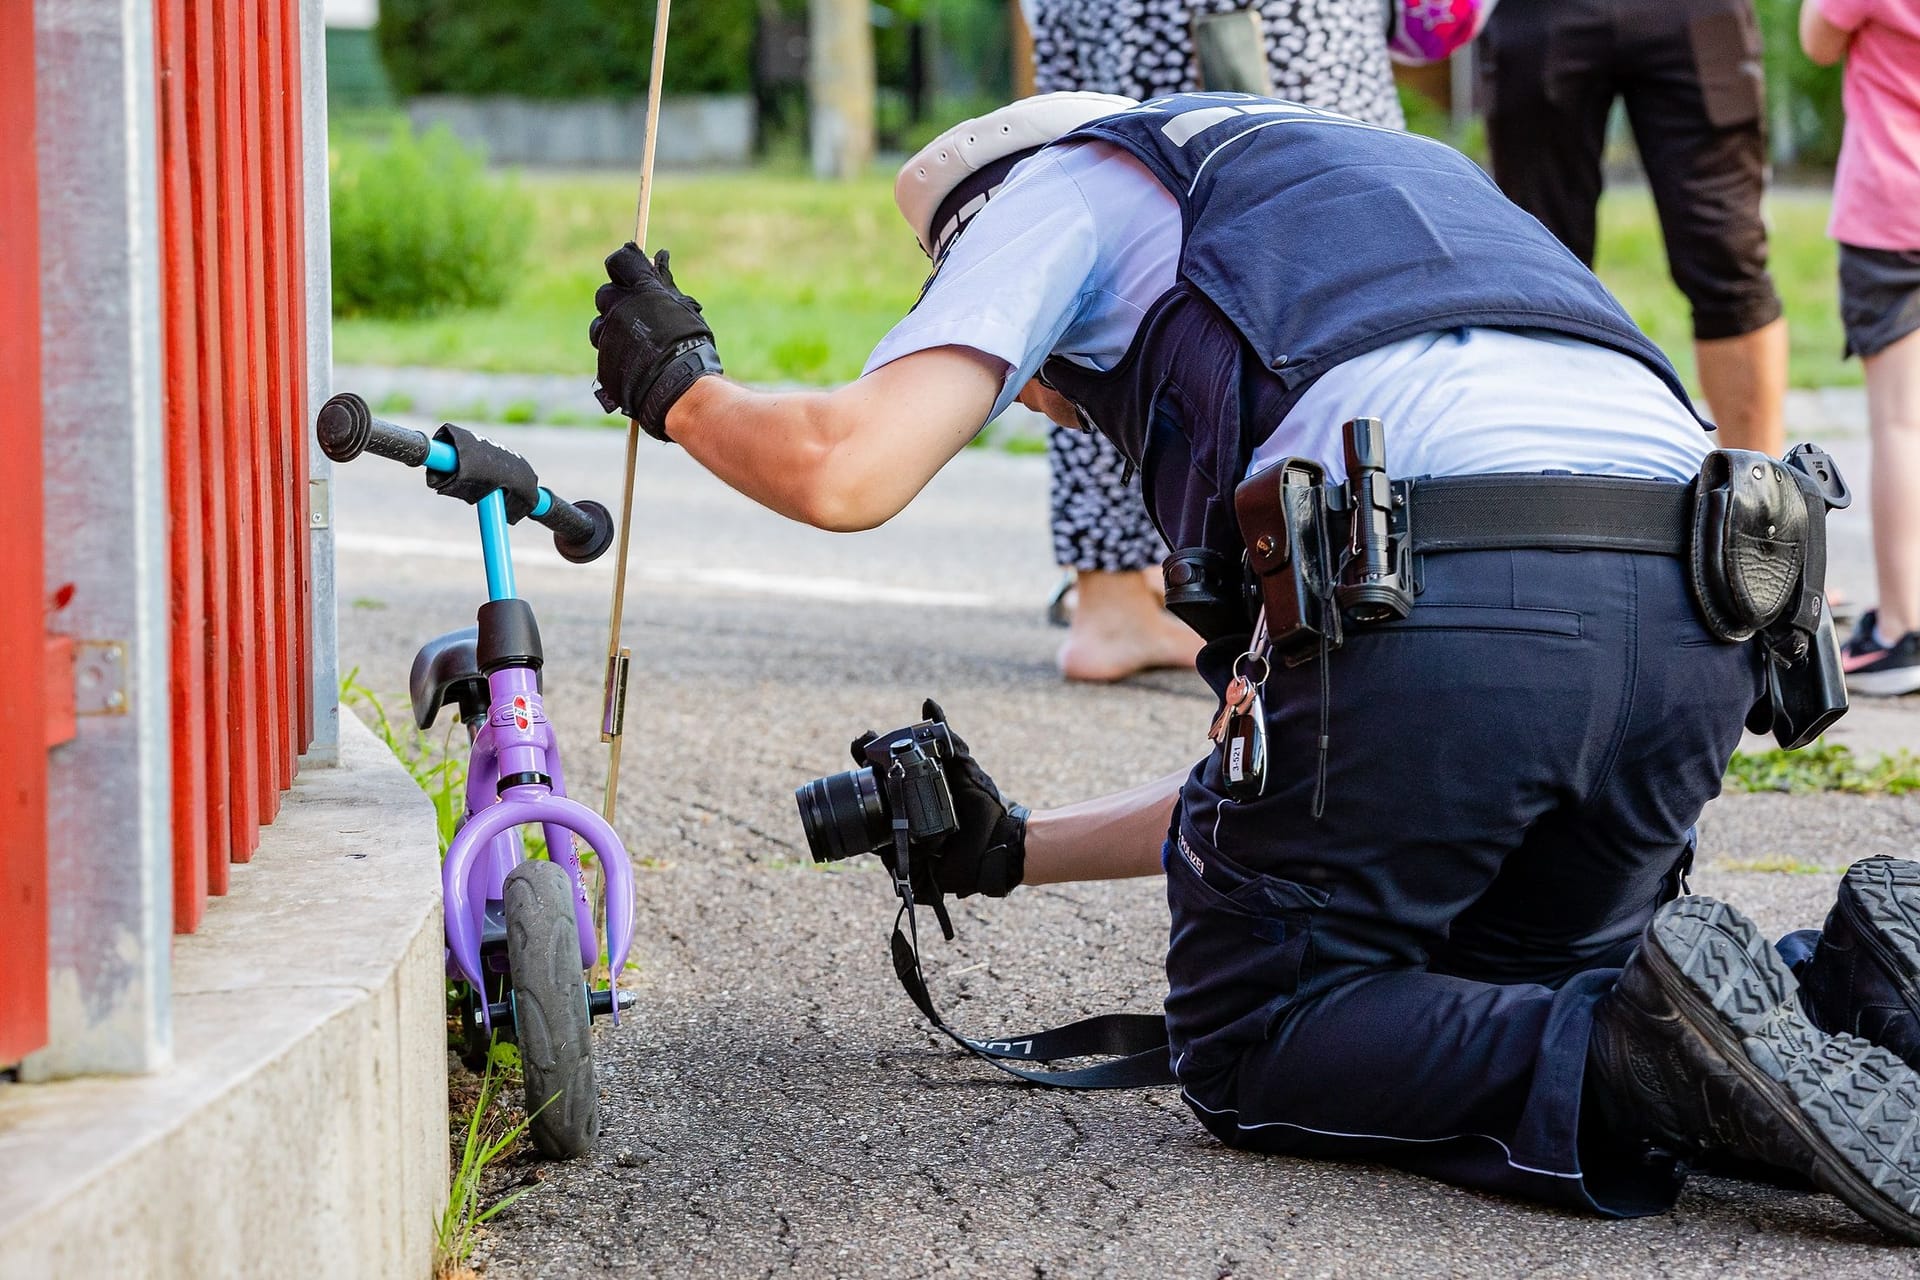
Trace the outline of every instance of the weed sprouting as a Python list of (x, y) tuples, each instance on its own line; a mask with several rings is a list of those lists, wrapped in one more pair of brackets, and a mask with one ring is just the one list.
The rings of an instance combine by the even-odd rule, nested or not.
[(509, 1124), (497, 1103), (519, 1079), (519, 1057), (513, 1045), (494, 1043), (465, 1123), (460, 1160), (450, 1183), (447, 1202), (436, 1226), (434, 1269), (435, 1280), (453, 1280), (471, 1272), (466, 1267), (477, 1242), (479, 1228), (534, 1188), (522, 1187), (482, 1208), (483, 1180), (487, 1171), (522, 1138), (537, 1111)]
[(1863, 763), (1847, 746), (1822, 739), (1798, 751), (1775, 749), (1752, 753), (1736, 752), (1729, 764), (1726, 777), (1728, 789), (1745, 792), (1775, 792), (1798, 793), (1827, 792), (1898, 795), (1920, 790), (1920, 759), (1905, 749), (1887, 754)]
[[(380, 696), (360, 680), (357, 666), (342, 678), (341, 703), (354, 708), (366, 707), (369, 727), (401, 763), (434, 804), (441, 855), (445, 854), (465, 815), (466, 759), (454, 750), (454, 735), (459, 722), (453, 719), (438, 743), (409, 724), (402, 730), (390, 719)], [(528, 858), (547, 858), (545, 835), (534, 829), (521, 833)]]

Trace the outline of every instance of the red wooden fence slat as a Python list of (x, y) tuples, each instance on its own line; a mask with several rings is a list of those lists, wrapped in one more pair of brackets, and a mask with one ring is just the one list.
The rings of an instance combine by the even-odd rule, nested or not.
[(255, 502), (251, 477), (256, 465), (249, 446), (255, 408), (249, 371), (247, 262), (242, 73), (245, 54), (238, 0), (193, 0), (211, 11), (213, 22), (214, 83), (217, 115), (215, 216), (218, 229), (219, 339), (223, 352), (224, 391), (221, 438), (227, 542), (228, 619), (225, 676), (229, 701), (231, 858), (247, 862), (258, 843), (263, 773), (272, 785), (260, 733), (258, 656), (261, 644), (256, 605)]
[(283, 777), (290, 779), (299, 750), (298, 679), (298, 642), (292, 493), (294, 432), (298, 429), (297, 386), (288, 302), (295, 296), (290, 270), (285, 176), (289, 161), (283, 123), (285, 99), (281, 0), (257, 0), (257, 55), (260, 67), (262, 158), (263, 169), (260, 185), (269, 397), (272, 411), (266, 434), (270, 467), (268, 475), (274, 518), (273, 566), (276, 591), (273, 623), (280, 659), (273, 671)]
[(185, 79), (188, 73), (183, 0), (160, 0), (156, 5), (156, 31), (162, 254), (163, 387), (162, 416), (165, 445), (171, 646), (169, 682), (172, 805), (173, 919), (175, 932), (193, 932), (202, 918), (207, 890), (205, 776), (203, 573), (198, 429), (196, 296), (193, 274)]
[(284, 709), (278, 694), (281, 658), (277, 620), (281, 586), (278, 563), (278, 513), (274, 502), (275, 476), (271, 435), (276, 428), (270, 371), (271, 353), (267, 333), (267, 285), (261, 115), (263, 110), (258, 11), (262, 0), (237, 0), (238, 54), (242, 100), (242, 215), (244, 230), (247, 365), (250, 403), (243, 454), (249, 458), (250, 499), (255, 513), (251, 553), (255, 585), (254, 650), (253, 676), (257, 702), (261, 820), (268, 823), (277, 815), (281, 793), (291, 778), (280, 731)]
[(225, 455), (229, 414), (221, 322), (218, 132), (215, 81), (217, 58), (214, 0), (185, 0), (188, 77), (186, 98), (192, 205), (192, 253), (196, 291), (198, 431), (201, 467), (198, 503), (202, 522), (206, 596), (202, 663), (204, 691), (207, 842), (205, 861), (208, 891), (219, 895), (228, 891), (230, 854), (236, 844), (231, 811), (233, 790), (228, 650), (231, 620)]
[(11, 1063), (45, 1043), (47, 1024), (47, 909), (46, 750), (42, 729), (46, 716), (40, 333), (38, 327), (40, 279), (35, 112), (35, 39), (32, 4), (0, 4), (0, 193), (0, 291), (14, 320), (0, 348), (0, 457), (8, 458), (13, 477), (7, 501), (0, 505), (0, 643), (12, 663), (16, 722), (33, 728), (0, 736), (0, 899), (0, 936), (6, 939), (5, 961), (0, 963), (0, 1064)]
[(298, 751), (304, 752), (312, 743), (314, 729), (313, 638), (310, 563), (308, 441), (313, 412), (312, 391), (308, 381), (306, 309), (307, 295), (304, 181), (303, 81), (299, 0), (279, 0), (283, 36), (281, 47), (284, 155), (284, 207), (287, 221), (288, 275), (285, 297), (288, 313), (289, 348), (292, 354), (292, 416), (288, 424), (292, 465), (290, 491), (293, 501), (293, 551), (295, 698)]

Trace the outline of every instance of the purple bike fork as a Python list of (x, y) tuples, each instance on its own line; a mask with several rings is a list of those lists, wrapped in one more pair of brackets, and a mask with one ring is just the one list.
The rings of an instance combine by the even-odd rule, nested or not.
[[(449, 968), (479, 992), (482, 1023), (490, 1034), (492, 1025), (480, 963), (481, 930), (487, 902), (503, 898), (505, 878), (522, 857), (517, 828), (539, 823), (545, 831), (550, 858), (565, 869), (572, 886), (582, 968), (589, 968), (599, 959), (599, 938), (574, 837), (578, 835), (595, 852), (607, 884), (606, 929), (611, 975), (613, 1022), (619, 1021), (618, 981), (630, 946), (633, 918), (633, 886), (630, 862), (618, 836), (598, 813), (567, 797), (557, 741), (545, 714), (534, 669), (519, 666), (500, 669), (489, 675), (490, 706), (487, 720), (472, 743), (466, 798), (467, 818), (447, 850), (442, 870)], [(500, 790), (501, 779), (514, 780)]]

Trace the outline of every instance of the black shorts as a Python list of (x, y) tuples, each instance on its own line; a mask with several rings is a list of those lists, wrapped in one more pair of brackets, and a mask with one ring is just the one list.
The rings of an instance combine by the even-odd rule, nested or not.
[(1920, 251), (1883, 250), (1841, 244), (1839, 264), (1840, 309), (1846, 337), (1845, 355), (1873, 356), (1920, 329)]
[(1623, 100), (1659, 214), (1673, 279), (1691, 304), (1696, 339), (1740, 337), (1778, 319), (1783, 308), (1767, 269), (1767, 233), (1761, 206), (1767, 172), (1760, 34), (1752, 0), (1504, 0), (1490, 20), (1481, 46), (1489, 141), (1496, 180), (1509, 198), (1540, 220), (1584, 262), (1593, 263), (1606, 129), (1614, 100)]

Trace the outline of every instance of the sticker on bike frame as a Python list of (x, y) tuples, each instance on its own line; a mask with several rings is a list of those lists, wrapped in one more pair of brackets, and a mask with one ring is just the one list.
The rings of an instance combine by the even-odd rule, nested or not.
[(502, 728), (509, 726), (526, 733), (534, 724), (547, 722), (542, 703), (537, 699), (525, 694), (515, 694), (508, 705), (493, 718), (493, 723)]

